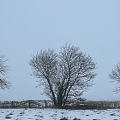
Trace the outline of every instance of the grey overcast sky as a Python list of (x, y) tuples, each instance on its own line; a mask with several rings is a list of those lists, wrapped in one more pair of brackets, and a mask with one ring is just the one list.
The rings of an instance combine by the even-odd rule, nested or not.
[(37, 82), (36, 84), (37, 79), (30, 75), (32, 73), (29, 65), (29, 61), (34, 54), (42, 49), (52, 48), (56, 50), (67, 42), (71, 44), (76, 45), (84, 52), (90, 55), (97, 64), (97, 68), (96, 71), (97, 75), (94, 81), (95, 85), (89, 89), (83, 96), (84, 97), (90, 100), (120, 100), (120, 94), (115, 94), (112, 92), (118, 84), (110, 81), (112, 81), (108, 75), (116, 63), (120, 62), (120, 0), (58, 0), (0, 0), (0, 55), (4, 55), (6, 59), (8, 59), (7, 63), (9, 67), (9, 71), (7, 77), (8, 80), (12, 83), (12, 87), (8, 90), (0, 90), (0, 100), (6, 100), (41, 99), (46, 99), (44, 92), (42, 88), (36, 88)]

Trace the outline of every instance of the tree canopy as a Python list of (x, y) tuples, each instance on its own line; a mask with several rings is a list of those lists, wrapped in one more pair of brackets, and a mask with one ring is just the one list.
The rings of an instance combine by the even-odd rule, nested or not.
[(39, 80), (40, 83), (45, 85), (45, 91), (46, 93), (50, 98), (53, 102), (56, 107), (60, 107), (65, 105), (69, 100), (79, 99), (80, 97), (86, 89), (92, 85), (92, 80), (95, 76), (96, 74), (94, 73), (95, 65), (95, 64), (90, 56), (88, 56), (82, 52), (80, 51), (79, 47), (74, 46), (70, 45), (66, 45), (61, 48), (60, 49), (59, 53), (57, 53), (53, 50), (47, 49), (49, 50), (42, 50), (34, 56), (32, 58), (30, 61), (30, 66), (32, 67), (33, 73)]

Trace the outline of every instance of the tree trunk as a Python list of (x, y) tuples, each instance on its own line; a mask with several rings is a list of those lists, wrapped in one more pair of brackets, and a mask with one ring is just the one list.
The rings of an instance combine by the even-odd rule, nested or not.
[(52, 88), (52, 86), (49, 79), (47, 79), (50, 89), (50, 92), (51, 90), (53, 101), (55, 107), (57, 103), (56, 102), (56, 98), (54, 92)]
[(60, 108), (62, 107), (62, 99), (59, 95), (57, 102), (57, 107)]
[(63, 99), (62, 90), (60, 90), (57, 97), (57, 107), (60, 108), (62, 107), (63, 103)]

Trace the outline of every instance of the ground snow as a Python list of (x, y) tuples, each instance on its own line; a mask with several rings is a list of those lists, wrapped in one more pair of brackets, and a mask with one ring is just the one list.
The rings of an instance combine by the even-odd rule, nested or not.
[(119, 109), (103, 110), (71, 110), (55, 109), (0, 109), (0, 120), (60, 120), (60, 118), (66, 117), (70, 120), (73, 120), (75, 118), (79, 118), (81, 120), (120, 120), (120, 111)]

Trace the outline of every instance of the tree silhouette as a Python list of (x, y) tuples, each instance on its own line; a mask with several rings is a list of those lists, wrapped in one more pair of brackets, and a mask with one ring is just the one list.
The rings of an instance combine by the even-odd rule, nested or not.
[(53, 102), (56, 107), (61, 107), (65, 105), (66, 105), (67, 101), (76, 99), (80, 97), (86, 89), (92, 85), (92, 80), (95, 76), (96, 74), (94, 73), (95, 65), (95, 64), (90, 56), (85, 55), (84, 53), (80, 51), (78, 47), (69, 45), (64, 45), (60, 50), (58, 54), (53, 51), (55, 50), (49, 50), (51, 49), (46, 50), (42, 50), (34, 56), (33, 57), (30, 61), (30, 66), (32, 67), (33, 73), (39, 80), (40, 83), (45, 85), (45, 91), (46, 93), (50, 98)]

